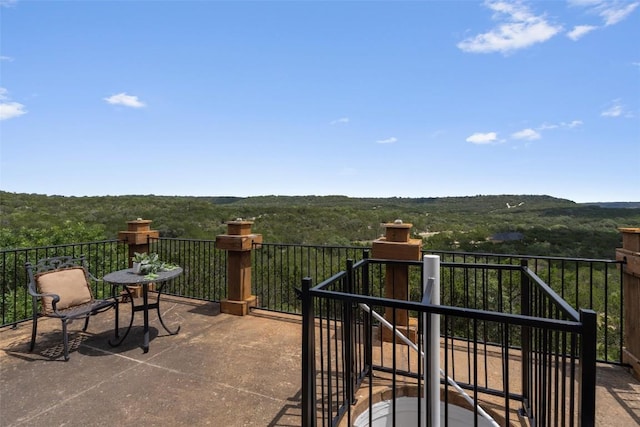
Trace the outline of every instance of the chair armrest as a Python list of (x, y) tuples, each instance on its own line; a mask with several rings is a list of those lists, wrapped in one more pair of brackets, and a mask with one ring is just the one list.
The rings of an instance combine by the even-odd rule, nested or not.
[[(42, 300), (43, 297), (51, 297), (52, 299), (51, 304), (52, 302), (52, 308), (55, 313), (58, 313), (56, 306), (59, 301), (60, 301), (60, 297), (58, 294), (48, 293), (39, 293), (32, 288), (32, 286), (28, 286), (28, 291), (31, 296), (35, 298), (38, 298)], [(34, 303), (35, 305), (35, 300)]]
[(60, 296), (58, 294), (48, 293), (39, 293), (35, 288), (35, 287), (30, 284), (28, 287), (28, 291), (31, 296), (39, 298), (46, 297), (52, 297), (52, 301), (54, 304), (58, 302), (60, 300)]
[(95, 281), (98, 282), (102, 282), (103, 280), (103, 279), (95, 277), (92, 273), (87, 270), (86, 269), (87, 274), (90, 279)]

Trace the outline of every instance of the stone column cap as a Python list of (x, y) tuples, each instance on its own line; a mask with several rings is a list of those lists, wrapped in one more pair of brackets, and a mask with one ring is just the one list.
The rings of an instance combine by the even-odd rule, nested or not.
[(639, 233), (640, 235), (640, 227), (621, 227), (623, 228), (618, 228), (619, 231), (625, 233)]

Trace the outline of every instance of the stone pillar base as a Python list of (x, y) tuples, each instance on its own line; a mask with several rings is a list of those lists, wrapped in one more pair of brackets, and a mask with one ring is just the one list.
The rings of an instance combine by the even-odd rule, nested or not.
[[(396, 330), (409, 339), (412, 343), (417, 343), (418, 320), (415, 318), (409, 318), (409, 325), (397, 325)], [(383, 342), (393, 342), (394, 332), (393, 330), (381, 325), (380, 329), (381, 331), (381, 337), (380, 337)], [(400, 337), (396, 336), (396, 343), (398, 344), (407, 345)]]
[(248, 315), (250, 307), (257, 307), (257, 298), (254, 294), (247, 299), (241, 301), (225, 299), (221, 301), (220, 306), (221, 312), (223, 313), (241, 316)]
[(640, 381), (640, 359), (637, 358), (632, 354), (625, 348), (623, 346), (622, 358), (622, 362), (630, 365), (631, 372), (636, 379)]

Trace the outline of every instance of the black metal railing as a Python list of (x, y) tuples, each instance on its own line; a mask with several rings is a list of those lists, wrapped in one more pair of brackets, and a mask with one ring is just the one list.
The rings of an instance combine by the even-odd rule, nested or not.
[[(597, 314), (597, 334), (598, 360), (607, 363), (621, 363), (624, 333), (624, 321), (623, 267), (624, 261), (603, 259), (549, 257), (539, 256), (491, 254), (483, 253), (464, 253), (448, 251), (429, 251), (428, 253), (440, 255), (443, 262), (486, 263), (519, 265), (522, 260), (527, 260), (529, 268), (575, 309), (580, 308), (593, 309)], [(517, 298), (517, 294), (511, 296), (503, 302), (507, 304)], [(514, 280), (513, 275), (509, 280)]]
[[(596, 315), (592, 310), (575, 310), (525, 265), (442, 263), (441, 268), (441, 305), (431, 305), (420, 292), (410, 293), (410, 300), (406, 301), (375, 296), (387, 276), (379, 274), (381, 268), (405, 268), (411, 281), (410, 289), (422, 289), (422, 263), (365, 259), (357, 263), (348, 262), (346, 269), (314, 287), (308, 278), (303, 280), (303, 425), (351, 425), (359, 417), (373, 417), (372, 404), (380, 398), (373, 395), (386, 386), (384, 397), (394, 409), (399, 396), (422, 396), (424, 368), (420, 351), (428, 352), (430, 343), (421, 341), (422, 332), (426, 327), (422, 314), (439, 314), (441, 318), (441, 348), (442, 358), (444, 411), (446, 416), (450, 403), (459, 403), (462, 389), (469, 400), (462, 402), (476, 417), (484, 411), (501, 425), (506, 425), (524, 415), (537, 425), (593, 425), (595, 413)], [(385, 335), (382, 331), (381, 314), (395, 327)], [(415, 320), (398, 327), (398, 322), (407, 312)], [(417, 352), (398, 337), (405, 336), (416, 342)], [(416, 425), (420, 425), (420, 399), (414, 399), (418, 419)], [(517, 293), (518, 297), (506, 304), (505, 296)], [(399, 425), (394, 417), (389, 425)]]
[[(610, 363), (621, 363), (623, 340), (623, 303), (621, 262), (612, 260), (572, 259), (544, 257), (429, 251), (440, 255), (443, 261), (519, 265), (521, 259), (527, 259), (532, 270), (573, 307), (592, 308), (598, 313), (598, 360)], [(343, 269), (346, 259), (361, 260), (368, 248), (356, 246), (328, 246), (262, 243), (254, 246), (252, 258), (252, 293), (256, 295), (259, 309), (298, 314), (302, 313), (298, 290), (303, 277), (311, 277), (315, 284)], [(128, 252), (125, 244), (116, 240), (103, 241), (44, 247), (0, 250), (0, 326), (14, 325), (31, 318), (31, 304), (26, 290), (25, 261), (35, 262), (42, 257), (65, 255), (85, 255), (89, 262), (89, 269), (94, 276), (101, 277), (111, 271), (128, 267)], [(149, 241), (151, 251), (159, 252), (161, 259), (183, 266), (185, 273), (164, 289), (170, 294), (211, 301), (219, 301), (226, 298), (227, 251), (216, 249), (214, 240), (173, 239), (161, 238)], [(495, 310), (509, 312), (519, 297), (517, 289), (511, 285), (509, 292), (500, 296), (501, 301), (493, 301), (493, 292), (486, 293), (487, 303), (500, 304)], [(477, 271), (468, 277), (468, 285), (478, 293), (483, 293), (482, 277)], [(512, 281), (517, 281), (517, 273), (511, 271), (502, 273)], [(371, 266), (380, 275), (384, 273), (384, 265)], [(95, 293), (104, 292), (103, 285), (98, 284)], [(371, 291), (382, 297), (382, 287)]]
[(299, 289), (302, 278), (309, 277), (318, 282), (340, 271), (344, 266), (345, 259), (362, 259), (367, 248), (359, 247), (330, 246), (288, 244), (274, 244), (262, 243), (254, 246), (254, 250), (252, 262), (252, 287), (257, 299), (259, 309), (297, 314), (301, 314), (301, 307), (296, 289)]
[(218, 302), (227, 297), (227, 251), (216, 249), (214, 240), (203, 240), (167, 238), (149, 240), (149, 250), (158, 254), (160, 259), (182, 267), (184, 273), (169, 283), (162, 293), (194, 299)]
[[(116, 240), (101, 241), (51, 246), (6, 250), (0, 251), (0, 291), (2, 295), (0, 306), (0, 326), (14, 325), (32, 318), (32, 300), (27, 291), (28, 280), (25, 268), (25, 263), (30, 262), (34, 264), (40, 259), (48, 257), (62, 256), (85, 257), (89, 270), (94, 276), (99, 278), (112, 271), (127, 267), (127, 248)], [(111, 287), (102, 282), (96, 282), (93, 289), (94, 295), (99, 296), (108, 295), (111, 291)]]

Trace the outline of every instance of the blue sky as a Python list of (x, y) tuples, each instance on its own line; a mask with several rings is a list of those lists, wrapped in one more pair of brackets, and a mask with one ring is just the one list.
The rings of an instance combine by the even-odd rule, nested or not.
[(438, 197), (486, 194), (544, 194), (576, 201), (640, 201), (640, 1), (285, 1), (0, 1), (0, 189), (11, 192), (77, 196), (144, 194), (189, 196), (344, 195), (355, 197)]

